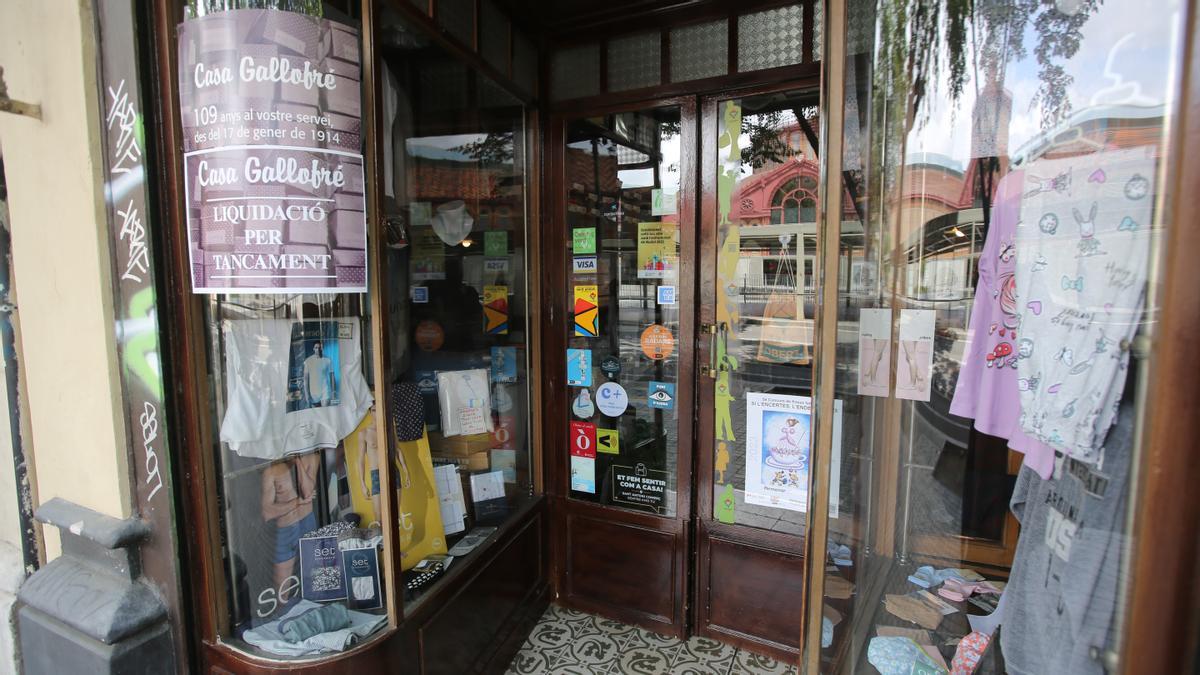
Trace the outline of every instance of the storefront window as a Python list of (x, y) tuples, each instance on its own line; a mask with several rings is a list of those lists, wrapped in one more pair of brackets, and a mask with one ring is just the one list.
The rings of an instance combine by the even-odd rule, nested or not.
[(565, 154), (566, 220), (573, 263), (566, 296), (571, 302), (566, 363), (570, 400), (569, 413), (570, 493), (573, 498), (671, 517), (675, 517), (678, 446), (679, 408), (680, 312), (680, 226), (678, 204), (680, 184), (681, 119), (678, 107), (603, 116), (568, 122)]
[[(227, 585), (218, 628), (222, 640), (257, 656), (286, 659), (338, 653), (382, 633), (397, 595), (406, 613), (468, 558), (485, 549), (533, 498), (529, 413), (525, 107), (519, 99), (456, 59), (391, 10), (382, 12), (375, 42), (380, 58), (376, 83), (363, 83), (358, 3), (289, 2), (264, 10), (211, 2), (189, 7), (180, 32), (180, 79), (193, 291), (203, 293), (217, 485), (212, 487)], [(365, 91), (375, 86), (379, 139), (369, 135)], [(368, 145), (381, 149), (374, 166), (366, 162)]]
[(382, 191), (385, 233), (382, 282), (387, 300), (387, 362), (393, 409), (406, 418), (420, 412), (427, 434), (422, 439), (415, 419), (409, 436), (396, 426), (401, 560), (406, 613), (467, 556), (482, 549), (533, 497), (530, 420), (529, 331), (526, 242), (526, 155), (525, 110), (522, 102), (482, 74), (470, 70), (393, 11), (384, 10), (381, 23)]
[(838, 510), (830, 512), (826, 560), (812, 563), (824, 580), (820, 657), (821, 672), (946, 672), (1099, 673), (1112, 668), (1121, 636), (1133, 471), (1137, 465), (1138, 385), (1149, 369), (1146, 337), (1154, 330), (1157, 243), (1164, 227), (1164, 166), (1176, 80), (1182, 3), (1168, 2), (1153, 8), (1130, 0), (1021, 3), (998, 0), (939, 12), (920, 2), (850, 2), (845, 42), (845, 146), (841, 186), (843, 198), (859, 207), (841, 219), (835, 391), (826, 393), (844, 404), (841, 439), (830, 480)]

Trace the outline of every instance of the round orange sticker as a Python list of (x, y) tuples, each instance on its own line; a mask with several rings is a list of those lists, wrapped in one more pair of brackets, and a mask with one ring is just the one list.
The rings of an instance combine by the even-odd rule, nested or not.
[(441, 348), (444, 342), (445, 337), (443, 328), (436, 322), (431, 320), (423, 320), (415, 327), (415, 341), (420, 348), (425, 351), (435, 351)]
[(644, 354), (651, 359), (659, 360), (668, 358), (673, 352), (675, 344), (674, 338), (670, 330), (661, 325), (655, 324), (645, 329), (641, 336), (641, 344)]

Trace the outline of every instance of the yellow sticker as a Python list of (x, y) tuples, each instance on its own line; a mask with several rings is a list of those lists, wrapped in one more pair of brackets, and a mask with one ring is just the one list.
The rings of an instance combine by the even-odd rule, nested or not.
[(597, 428), (596, 430), (597, 448), (598, 452), (610, 454), (619, 454), (619, 432), (616, 430)]

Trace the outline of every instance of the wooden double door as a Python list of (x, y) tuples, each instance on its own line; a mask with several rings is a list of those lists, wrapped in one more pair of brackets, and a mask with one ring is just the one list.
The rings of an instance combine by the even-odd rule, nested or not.
[(547, 204), (554, 238), (544, 250), (563, 250), (561, 258), (543, 260), (543, 282), (560, 300), (550, 314), (547, 365), (545, 428), (558, 601), (668, 635), (709, 637), (791, 661), (797, 659), (801, 636), (810, 425), (818, 179), (817, 88), (798, 83), (786, 88), (667, 99), (618, 108), (581, 110), (552, 116), (547, 136)]

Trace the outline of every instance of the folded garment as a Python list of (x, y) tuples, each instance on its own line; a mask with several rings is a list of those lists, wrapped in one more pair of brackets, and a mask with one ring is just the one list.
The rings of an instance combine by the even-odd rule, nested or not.
[(245, 631), (241, 638), (247, 643), (273, 655), (296, 657), (313, 655), (330, 652), (342, 651), (362, 638), (376, 631), (386, 623), (387, 617), (354, 611), (347, 611), (350, 621), (350, 626), (332, 632), (317, 634), (297, 643), (288, 642), (280, 629), (280, 623), (314, 608), (322, 607), (316, 603), (306, 600), (298, 600), (295, 605), (279, 619)]
[(918, 598), (908, 595), (885, 595), (885, 609), (890, 613), (902, 619), (915, 623), (928, 630), (935, 630), (941, 622), (943, 615), (938, 608)]
[(972, 632), (963, 638), (959, 643), (951, 664), (951, 675), (970, 675), (975, 672), (990, 642), (990, 635), (978, 632)]
[(946, 599), (958, 602), (964, 601), (968, 594), (964, 595), (963, 593), (953, 590), (947, 586), (944, 586), (937, 591), (938, 595)]
[(853, 565), (851, 548), (843, 544), (837, 544), (830, 542), (827, 546), (828, 554), (835, 565), (845, 567)]
[[(962, 581), (968, 580), (960, 574), (960, 568), (947, 568), (936, 570), (931, 566), (926, 565), (918, 568), (913, 574), (908, 577), (909, 581), (923, 588), (929, 589), (942, 583), (949, 579), (956, 579)], [(972, 570), (966, 570), (965, 571), (975, 574)]]
[(873, 637), (869, 643), (867, 653), (868, 661), (883, 675), (909, 675), (914, 672), (914, 667), (918, 662), (927, 669), (943, 673), (947, 672), (925, 652), (920, 645), (908, 638), (896, 637)]
[(831, 574), (826, 574), (824, 591), (825, 597), (833, 599), (848, 599), (853, 596), (854, 588), (854, 584), (839, 576)]
[(347, 609), (342, 604), (332, 604), (311, 608), (296, 615), (280, 621), (278, 630), (289, 643), (299, 643), (315, 635), (340, 630), (350, 625), (350, 620)]
[(929, 632), (925, 630), (890, 626), (877, 626), (876, 631), (877, 635), (883, 637), (905, 637), (911, 639), (919, 644), (932, 644), (933, 642)]
[[(943, 588), (939, 591), (939, 595), (960, 601), (976, 593), (982, 593), (999, 594), (1000, 592), (991, 582), (985, 581), (964, 581), (957, 578), (949, 578), (944, 583)], [(949, 592), (959, 597), (953, 598), (944, 592)]]

